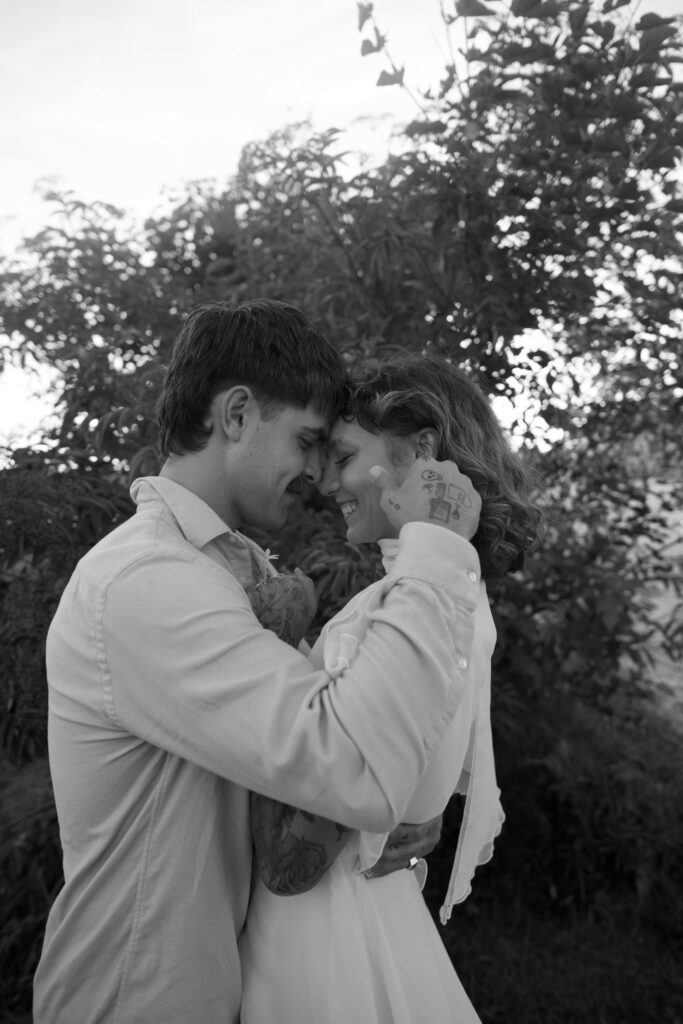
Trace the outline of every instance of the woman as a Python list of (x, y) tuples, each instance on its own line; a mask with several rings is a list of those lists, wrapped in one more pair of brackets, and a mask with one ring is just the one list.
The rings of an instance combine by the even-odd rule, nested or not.
[[(350, 543), (379, 543), (388, 582), (381, 580), (357, 595), (327, 624), (309, 656), (335, 678), (349, 664), (389, 581), (399, 540), (370, 470), (378, 466), (400, 484), (420, 456), (453, 461), (483, 499), (479, 527), (472, 542), (479, 553), (482, 572), (473, 648), (458, 709), (407, 808), (405, 821), (424, 822), (442, 813), (453, 791), (466, 795), (464, 816), (441, 920), (445, 925), (453, 905), (467, 898), (475, 868), (489, 859), (504, 819), (496, 782), (490, 723), (490, 664), (496, 638), (484, 581), (520, 567), (523, 554), (535, 541), (540, 515), (527, 496), (528, 482), (483, 394), (464, 374), (436, 358), (408, 357), (383, 365), (354, 382), (348, 411), (333, 426), (321, 491), (334, 497), (345, 519)], [(354, 831), (256, 795), (250, 805), (258, 871), (240, 950), (245, 980), (241, 1024), (475, 1024), (479, 1019), (459, 981), (421, 895), (416, 872), (400, 870), (380, 878), (368, 877), (381, 855), (387, 836)], [(435, 502), (443, 497), (433, 483)], [(298, 893), (286, 900), (280, 893)]]

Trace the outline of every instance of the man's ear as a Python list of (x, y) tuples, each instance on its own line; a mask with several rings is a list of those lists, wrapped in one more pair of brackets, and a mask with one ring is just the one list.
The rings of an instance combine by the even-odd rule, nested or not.
[(248, 386), (237, 385), (216, 396), (216, 417), (220, 428), (224, 436), (232, 441), (238, 441), (248, 420), (253, 414), (256, 404), (253, 394)]

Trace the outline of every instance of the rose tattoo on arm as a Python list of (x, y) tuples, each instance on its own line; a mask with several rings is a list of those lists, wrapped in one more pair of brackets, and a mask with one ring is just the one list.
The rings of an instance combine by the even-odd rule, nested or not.
[(316, 609), (312, 583), (298, 569), (297, 572), (274, 575), (246, 588), (246, 592), (256, 616), (264, 627), (276, 633), (285, 642), (297, 648), (306, 634), (314, 617)]
[[(260, 877), (272, 893), (286, 896), (304, 892), (314, 887), (344, 847), (351, 830), (334, 822), (253, 792), (250, 796), (250, 815), (252, 834)], [(284, 641), (296, 648), (305, 636), (315, 613), (315, 601), (312, 583), (299, 571), (293, 574), (278, 574), (246, 589), (255, 613), (262, 625), (276, 633)]]

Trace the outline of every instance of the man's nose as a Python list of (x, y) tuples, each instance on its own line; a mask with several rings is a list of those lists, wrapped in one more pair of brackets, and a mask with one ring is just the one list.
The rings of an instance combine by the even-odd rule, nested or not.
[(322, 478), (319, 484), (319, 488), (320, 493), (326, 496), (332, 495), (339, 487), (338, 475), (335, 470), (334, 464), (332, 460), (328, 460), (322, 475)]
[(315, 448), (309, 455), (304, 473), (305, 476), (308, 480), (316, 485), (319, 485), (324, 475), (324, 464), (320, 448)]

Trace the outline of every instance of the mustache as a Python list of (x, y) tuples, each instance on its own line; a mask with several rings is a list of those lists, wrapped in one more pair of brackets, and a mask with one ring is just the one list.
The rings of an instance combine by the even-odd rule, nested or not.
[(290, 484), (286, 487), (286, 491), (293, 494), (298, 495), (302, 494), (306, 487), (306, 481), (301, 475), (290, 482)]

